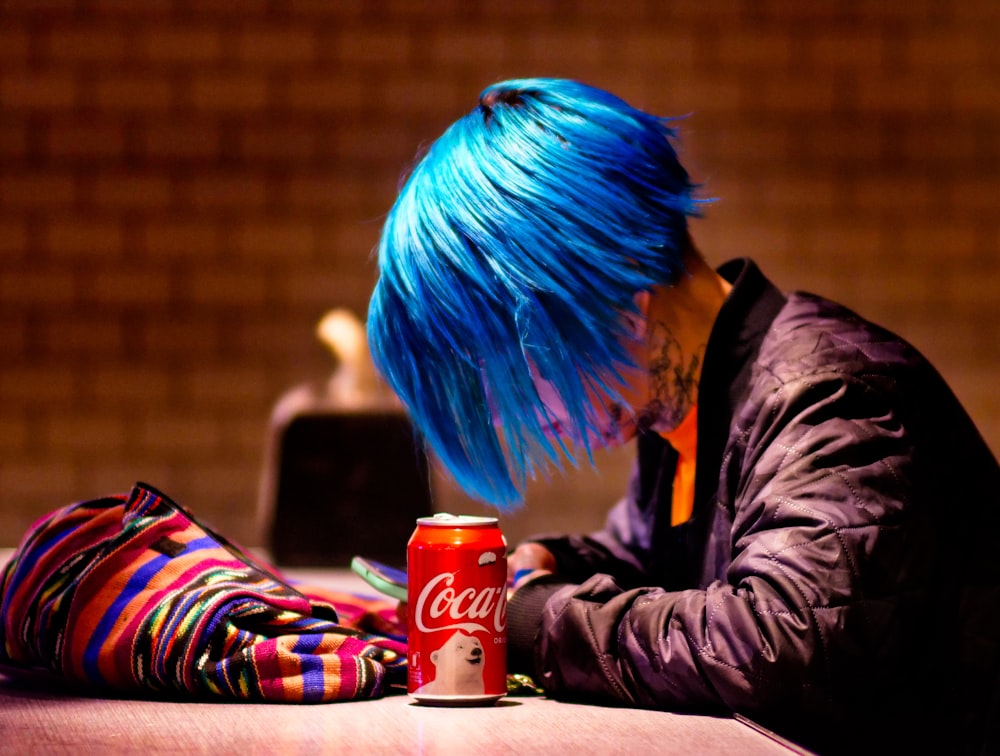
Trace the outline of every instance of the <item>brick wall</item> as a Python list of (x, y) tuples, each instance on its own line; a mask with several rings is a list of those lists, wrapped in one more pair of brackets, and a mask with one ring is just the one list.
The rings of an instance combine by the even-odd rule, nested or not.
[[(654, 112), (693, 115), (683, 126), (685, 157), (709, 194), (722, 198), (694, 230), (709, 260), (753, 254), (780, 285), (830, 294), (907, 336), (933, 358), (977, 419), (994, 450), (1000, 450), (1000, 408), (996, 388), (1000, 347), (1000, 165), (1000, 5), (992, 0), (887, 0), (883, 2), (506, 0), (502, 2), (371, 0), (6, 0), (0, 10), (0, 545), (14, 543), (35, 516), (63, 503), (128, 488), (137, 478), (159, 485), (239, 541), (257, 543), (254, 515), (270, 408), (289, 387), (325, 375), (332, 364), (312, 332), (328, 308), (345, 305), (363, 314), (374, 274), (369, 254), (401, 173), (419, 147), (472, 105), (480, 88), (503, 77), (565, 75), (603, 86)], [(602, 457), (603, 473), (574, 476), (556, 486), (571, 506), (547, 507), (534, 489), (528, 511), (510, 522), (512, 536), (540, 527), (593, 525), (622, 485), (626, 454)]]

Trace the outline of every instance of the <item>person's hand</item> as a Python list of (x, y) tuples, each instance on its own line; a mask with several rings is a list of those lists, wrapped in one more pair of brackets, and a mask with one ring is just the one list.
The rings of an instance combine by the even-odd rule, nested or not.
[(556, 560), (549, 550), (540, 544), (530, 542), (519, 545), (507, 558), (507, 578), (509, 592), (513, 591), (528, 581), (540, 575), (553, 573), (556, 569)]

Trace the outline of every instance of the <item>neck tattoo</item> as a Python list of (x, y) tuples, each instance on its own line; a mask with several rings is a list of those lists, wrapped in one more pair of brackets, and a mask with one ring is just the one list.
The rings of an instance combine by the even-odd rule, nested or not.
[(697, 396), (697, 384), (706, 346), (702, 345), (691, 355), (684, 355), (679, 341), (667, 325), (661, 321), (654, 321), (649, 331), (650, 357), (649, 366), (650, 400), (646, 406), (638, 410), (636, 422), (638, 432), (652, 430), (665, 433), (674, 430), (681, 422), (695, 404)]

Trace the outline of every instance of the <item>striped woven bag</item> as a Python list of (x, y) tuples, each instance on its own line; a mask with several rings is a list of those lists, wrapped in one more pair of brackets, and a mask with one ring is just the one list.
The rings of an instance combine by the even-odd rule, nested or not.
[(386, 602), (295, 585), (197, 522), (191, 514), (152, 487), (138, 483), (131, 493), (74, 504), (47, 515), (29, 530), (0, 578), (0, 663), (6, 671), (45, 669), (68, 680), (120, 693), (189, 698), (216, 698), (257, 701), (318, 702), (376, 697), (405, 682), (406, 644), (392, 618), (394, 607)]

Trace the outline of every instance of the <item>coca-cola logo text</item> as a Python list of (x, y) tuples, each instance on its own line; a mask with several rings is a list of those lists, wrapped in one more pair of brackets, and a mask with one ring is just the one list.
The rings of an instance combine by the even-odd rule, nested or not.
[(422, 632), (456, 629), (468, 632), (491, 632), (486, 622), (491, 622), (493, 632), (500, 633), (505, 630), (506, 612), (506, 586), (478, 588), (469, 587), (458, 590), (454, 587), (456, 572), (444, 572), (430, 579), (419, 593), (415, 608), (415, 621), (417, 629)]

